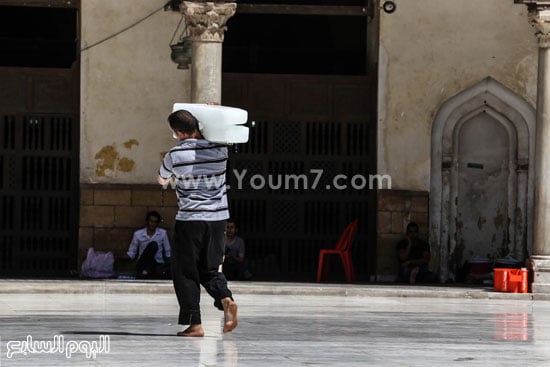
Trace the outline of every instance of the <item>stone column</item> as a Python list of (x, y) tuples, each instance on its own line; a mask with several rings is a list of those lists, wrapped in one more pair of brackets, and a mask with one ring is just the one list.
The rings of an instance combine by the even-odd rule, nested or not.
[(536, 134), (535, 173), (534, 223), (533, 227), (534, 235), (533, 252), (530, 258), (530, 264), (534, 272), (533, 293), (550, 293), (550, 4), (546, 1), (539, 1), (545, 5), (529, 2), (528, 7), (529, 21), (535, 27), (539, 45), (537, 99)]
[(216, 102), (221, 104), (222, 55), (222, 44), (227, 20), (235, 14), (237, 3), (211, 2), (190, 2), (184, 1), (180, 8), (184, 15), (192, 43), (191, 84), (191, 102), (198, 103)]

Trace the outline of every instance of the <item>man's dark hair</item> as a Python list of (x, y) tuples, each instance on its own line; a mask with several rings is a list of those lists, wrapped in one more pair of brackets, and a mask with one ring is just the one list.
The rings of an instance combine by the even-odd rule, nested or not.
[(185, 110), (179, 110), (170, 114), (168, 118), (169, 124), (173, 131), (180, 131), (183, 133), (190, 135), (194, 133), (198, 130), (198, 122), (196, 118), (189, 112)]
[(236, 228), (240, 227), (239, 226), (238, 222), (235, 218), (231, 217), (226, 220), (226, 223), (234, 223)]
[(161, 214), (156, 211), (152, 210), (152, 211), (147, 212), (145, 219), (147, 222), (150, 218), (151, 217), (157, 217), (159, 224), (162, 220)]

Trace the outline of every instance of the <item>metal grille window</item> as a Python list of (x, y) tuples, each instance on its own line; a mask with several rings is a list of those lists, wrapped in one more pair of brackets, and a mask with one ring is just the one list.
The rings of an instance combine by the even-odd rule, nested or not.
[[(224, 74), (224, 104), (243, 107), (249, 111), (250, 138), (248, 143), (234, 146), (230, 155), (228, 180), (230, 185), (228, 193), (231, 215), (238, 220), (241, 233), (246, 243), (246, 251), (250, 270), (256, 279), (297, 281), (314, 279), (320, 249), (334, 246), (344, 227), (355, 218), (361, 220), (353, 251), (358, 279), (368, 279), (374, 260), (375, 216), (376, 190), (353, 188), (350, 181), (356, 174), (366, 178), (375, 171), (374, 134), (374, 109), (368, 108), (375, 85), (369, 83), (368, 77), (347, 77), (250, 74)], [(339, 182), (347, 188), (336, 188), (334, 179), (339, 175), (347, 176)], [(337, 264), (333, 269), (338, 272)]]
[(77, 215), (78, 202), (75, 197), (78, 192), (77, 172), (78, 152), (75, 142), (75, 116), (67, 115), (3, 115), (0, 124), (1, 143), (0, 152), (0, 201), (2, 205), (0, 225), (0, 275), (26, 275), (43, 276), (68, 275), (70, 269), (75, 267), (74, 260), (77, 246), (75, 233), (78, 226)]

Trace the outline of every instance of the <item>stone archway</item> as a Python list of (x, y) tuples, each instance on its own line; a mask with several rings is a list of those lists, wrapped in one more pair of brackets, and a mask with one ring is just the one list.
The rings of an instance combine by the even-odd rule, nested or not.
[[(499, 209), (500, 220), (490, 218), (501, 231), (497, 241), (500, 250), (492, 256), (501, 256), (505, 253), (523, 259), (531, 249), (534, 170), (535, 134), (535, 110), (525, 100), (492, 78), (488, 77), (477, 84), (461, 92), (448, 100), (440, 107), (432, 127), (431, 145), (430, 234), (431, 246), (440, 272), (440, 281), (455, 280), (460, 264), (471, 257), (494, 250), (481, 235), (476, 239), (480, 242), (475, 244), (475, 238), (466, 238), (461, 230), (465, 224), (463, 213), (465, 200), (475, 201), (475, 192), (469, 200), (463, 190), (479, 191), (490, 196), (486, 201), (477, 199), (480, 206), (485, 205), (480, 212), (493, 205)], [(465, 175), (464, 167), (482, 170), (491, 166), (498, 170), (499, 184), (502, 200), (491, 200), (498, 193), (487, 186), (481, 189), (475, 186), (476, 178), (480, 182), (484, 182), (483, 178)], [(477, 156), (486, 163), (466, 162), (478, 147), (487, 148)], [(476, 144), (464, 147), (466, 136), (482, 139)], [(480, 222), (478, 230), (482, 232), (485, 218), (482, 212), (479, 218), (465, 218)], [(489, 146), (497, 135), (501, 137), (502, 146)], [(469, 210), (465, 216), (477, 214), (476, 210)], [(474, 250), (478, 246), (488, 246), (481, 249), (478, 254)], [(463, 182), (474, 182), (468, 189)], [(485, 129), (494, 129), (494, 133), (487, 134)], [(501, 156), (497, 157), (496, 151), (501, 151)], [(494, 162), (488, 162), (493, 157)], [(471, 131), (470, 136), (465, 133)]]

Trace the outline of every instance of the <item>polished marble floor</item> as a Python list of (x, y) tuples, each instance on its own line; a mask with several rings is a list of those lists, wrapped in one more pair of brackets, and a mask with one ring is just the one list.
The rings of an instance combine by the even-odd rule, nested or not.
[(221, 334), (222, 313), (213, 308), (210, 298), (204, 293), (202, 308), (206, 336), (202, 338), (184, 338), (173, 336), (182, 328), (175, 323), (178, 308), (173, 294), (0, 294), (0, 366), (254, 366), (526, 366), (550, 366), (550, 302), (526, 300), (338, 296), (244, 294), (235, 296), (239, 304), (240, 323), (234, 333)]

